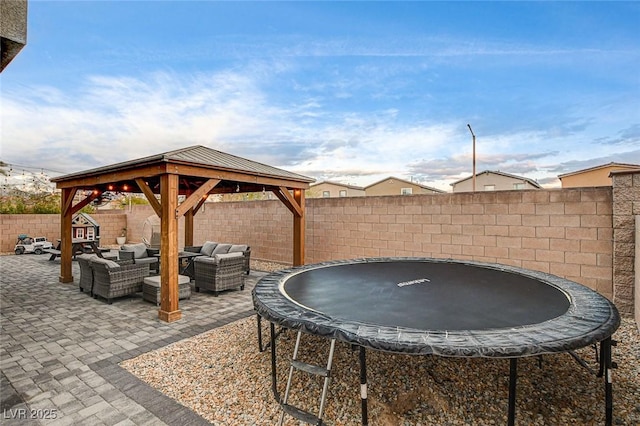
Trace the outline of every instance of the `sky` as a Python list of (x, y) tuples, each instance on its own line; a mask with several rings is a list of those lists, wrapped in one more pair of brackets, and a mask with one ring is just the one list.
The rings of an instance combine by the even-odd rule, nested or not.
[(12, 165), (13, 177), (24, 169), (57, 176), (195, 145), (201, 145), (317, 179), (366, 187), (391, 175), (450, 192), (451, 183), (473, 175), (473, 139), (468, 124), (476, 136), (476, 171), (495, 170), (535, 179), (544, 187), (559, 187), (558, 175), (611, 162), (640, 164), (640, 2), (448, 2), (180, 1), (28, 1), (28, 43), (0, 75), (0, 160)]

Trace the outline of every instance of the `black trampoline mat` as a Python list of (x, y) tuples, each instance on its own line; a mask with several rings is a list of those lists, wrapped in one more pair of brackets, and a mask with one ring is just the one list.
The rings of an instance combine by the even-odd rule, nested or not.
[(367, 263), (339, 264), (302, 271), (287, 278), (283, 285), (283, 291), (288, 298), (298, 304), (336, 320), (344, 320), (388, 327), (405, 327), (424, 330), (481, 330), (518, 327), (541, 323), (566, 314), (571, 302), (563, 291), (547, 283), (516, 273), (457, 263), (438, 263), (407, 261), (388, 261)]

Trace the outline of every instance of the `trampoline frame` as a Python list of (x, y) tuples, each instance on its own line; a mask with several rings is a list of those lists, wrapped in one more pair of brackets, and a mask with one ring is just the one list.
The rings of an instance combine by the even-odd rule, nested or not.
[[(509, 375), (508, 426), (515, 425), (517, 369), (517, 359), (521, 357), (567, 352), (575, 356), (572, 350), (600, 343), (599, 370), (596, 375), (604, 378), (605, 390), (605, 411), (606, 425), (611, 426), (613, 421), (613, 407), (612, 370), (618, 366), (612, 361), (612, 348), (616, 342), (610, 337), (620, 324), (620, 318), (615, 305), (594, 291), (574, 282), (549, 274), (510, 266), (469, 261), (408, 257), (339, 260), (296, 267), (267, 275), (258, 282), (252, 293), (258, 321), (258, 342), (260, 351), (264, 351), (269, 345), (271, 350), (272, 390), (277, 403), (282, 403), (277, 389), (276, 352), (277, 337), (281, 333), (275, 331), (275, 325), (328, 338), (335, 338), (359, 347), (362, 425), (368, 425), (367, 399), (366, 348), (382, 351), (418, 355), (430, 354), (451, 357), (475, 357), (508, 358), (510, 362)], [(437, 330), (426, 330), (429, 335), (436, 334), (435, 344), (423, 342), (421, 346), (412, 343), (412, 333), (420, 334), (420, 330), (410, 330), (396, 327), (402, 336), (409, 336), (409, 343), (405, 345), (395, 343), (391, 346), (385, 343), (381, 344), (365, 330), (363, 336), (355, 335), (349, 325), (342, 327), (331, 326), (323, 314), (298, 304), (282, 293), (284, 283), (290, 277), (309, 270), (346, 264), (380, 262), (401, 262), (399, 261), (460, 264), (497, 270), (521, 275), (535, 279), (560, 289), (569, 297), (570, 305), (566, 313), (542, 324), (542, 333), (569, 326), (574, 330), (573, 335), (552, 344), (514, 346), (502, 347), (497, 351), (482, 347), (470, 348), (464, 340), (465, 333), (447, 332), (454, 335), (457, 344), (461, 344), (461, 350), (452, 350), (447, 346), (438, 346)], [(262, 345), (261, 318), (270, 320), (270, 343), (266, 346)], [(509, 334), (504, 330), (486, 330), (491, 337), (501, 334)], [(518, 327), (526, 331), (530, 326)], [(295, 315), (291, 309), (298, 310)]]

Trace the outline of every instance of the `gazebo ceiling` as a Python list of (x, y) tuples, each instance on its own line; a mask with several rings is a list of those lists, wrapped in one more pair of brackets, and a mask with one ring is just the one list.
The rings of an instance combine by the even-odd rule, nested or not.
[(164, 174), (179, 174), (179, 194), (190, 194), (210, 179), (219, 179), (219, 183), (209, 191), (209, 194), (216, 194), (240, 192), (257, 192), (282, 187), (293, 189), (307, 189), (314, 179), (209, 148), (197, 145), (159, 154), (65, 175), (51, 179), (59, 189), (70, 188), (103, 192), (109, 191), (138, 193), (142, 192), (135, 179), (141, 179), (157, 195), (160, 190), (160, 176)]

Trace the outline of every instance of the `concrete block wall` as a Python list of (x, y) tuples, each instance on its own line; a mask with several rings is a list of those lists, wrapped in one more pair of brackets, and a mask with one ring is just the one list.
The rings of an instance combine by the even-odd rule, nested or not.
[[(612, 253), (613, 249), (612, 188), (579, 188), (566, 190), (516, 191), (375, 197), (319, 198), (306, 200), (305, 261), (309, 263), (340, 259), (366, 257), (411, 256), (464, 259), (512, 265), (555, 274), (584, 284), (608, 297), (613, 298)], [(292, 215), (278, 200), (244, 202), (212, 203), (196, 215), (194, 241), (197, 245), (207, 240), (237, 242), (251, 245), (253, 257), (289, 263), (292, 259)]]
[[(12, 253), (17, 239), (17, 235), (23, 233), (33, 237), (40, 236), (44, 236), (55, 245), (60, 237), (60, 215), (56, 214), (2, 214), (0, 217), (0, 253)], [(97, 220), (100, 225), (101, 245), (113, 245), (116, 243), (115, 239), (120, 233), (122, 228), (127, 226), (127, 216), (120, 210), (94, 213), (92, 217)]]
[(635, 252), (636, 241), (635, 216), (640, 214), (640, 173), (634, 172), (617, 171), (612, 173), (613, 189), (612, 207), (613, 211), (613, 274), (614, 278), (613, 287), (614, 299), (619, 310), (623, 313), (632, 313), (634, 309), (634, 291), (636, 270), (635, 265)]
[(307, 245), (306, 260), (310, 263), (333, 259), (386, 256), (423, 256), (441, 258), (468, 259), (485, 262), (506, 264), (550, 273), (582, 283), (610, 298), (613, 294), (612, 259), (612, 225), (611, 188), (584, 188), (580, 189), (539, 191), (514, 191), (361, 198), (307, 200)]
[(26, 234), (32, 237), (39, 237), (44, 236), (55, 245), (60, 237), (60, 216), (51, 214), (2, 214), (0, 217), (0, 231), (2, 236), (0, 248), (0, 252), (5, 253), (13, 253), (18, 234)]

